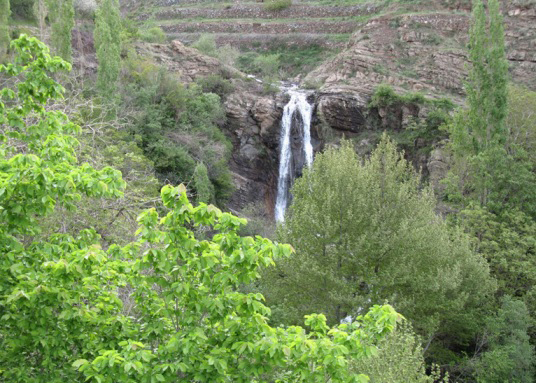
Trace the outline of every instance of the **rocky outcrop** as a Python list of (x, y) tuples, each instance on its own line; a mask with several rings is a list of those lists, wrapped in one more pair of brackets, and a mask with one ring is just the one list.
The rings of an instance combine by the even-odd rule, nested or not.
[[(334, 133), (335, 140), (343, 135), (354, 139), (358, 152), (365, 153), (373, 148), (379, 136), (379, 132), (386, 130), (393, 135), (400, 133), (407, 156), (429, 179), (436, 190), (441, 193), (443, 187), (439, 182), (446, 173), (448, 160), (439, 141), (445, 137), (436, 133), (434, 142), (425, 137), (410, 142), (404, 141), (405, 128), (412, 127), (427, 116), (427, 108), (419, 105), (405, 104), (392, 105), (388, 108), (369, 108), (368, 104), (371, 96), (379, 84), (390, 84), (399, 94), (417, 90), (432, 98), (446, 97), (461, 105), (464, 98), (464, 83), (468, 61), (466, 48), (470, 18), (469, 10), (462, 7), (456, 10), (441, 8), (440, 2), (430, 2), (422, 12), (402, 15), (388, 14), (370, 19), (353, 35), (347, 49), (305, 76), (304, 83), (321, 84), (317, 98), (318, 124)], [(526, 8), (509, 1), (504, 7), (506, 31), (507, 57), (510, 62), (510, 75), (515, 82), (536, 90), (536, 12), (534, 8)]]
[[(455, 13), (444, 9), (429, 12), (424, 14), (387, 15), (374, 18), (367, 22), (353, 36), (347, 49), (309, 74), (304, 80), (323, 84), (321, 90), (325, 95), (348, 92), (366, 98), (378, 84), (387, 83), (401, 91), (415, 90), (423, 92), (433, 97), (444, 95), (461, 100), (464, 94), (463, 85), (468, 62), (466, 50), (470, 17), (469, 13)], [(536, 90), (536, 12), (532, 9), (505, 9), (507, 56), (509, 60), (512, 80)]]
[(437, 195), (443, 195), (446, 186), (440, 182), (446, 177), (449, 167), (449, 159), (446, 151), (444, 147), (444, 143), (439, 143), (431, 152), (426, 165), (429, 173), (429, 180), (432, 187)]
[(230, 207), (238, 211), (245, 206), (254, 202), (262, 201), (271, 215), (275, 201), (275, 197), (278, 173), (278, 155), (280, 122), (283, 108), (286, 102), (282, 95), (270, 97), (266, 96), (262, 97), (254, 93), (246, 92), (244, 93), (235, 93), (229, 96), (225, 103), (227, 114), (227, 121), (223, 127), (233, 142), (233, 151), (230, 166), (234, 176), (236, 190), (230, 201)]
[(317, 115), (321, 116), (322, 121), (326, 123), (329, 127), (334, 128), (341, 131), (357, 133), (366, 128), (367, 122), (367, 106), (368, 100), (359, 93), (350, 92), (347, 88), (339, 88), (333, 89), (328, 92), (319, 92), (317, 99)]
[[(444, 133), (435, 130), (432, 135), (411, 135), (426, 118), (429, 111), (428, 105), (409, 102), (396, 102), (386, 106), (370, 108), (369, 104), (371, 95), (379, 84), (388, 83), (399, 93), (418, 91), (432, 98), (447, 97), (461, 105), (464, 98), (463, 82), (466, 76), (467, 57), (466, 48), (470, 14), (462, 5), (455, 10), (445, 8), (439, 0), (407, 14), (389, 13), (367, 20), (353, 35), (345, 50), (307, 75), (303, 83), (322, 84), (314, 94), (313, 136), (317, 152), (328, 143), (336, 143), (344, 136), (352, 139), (359, 153), (365, 154), (371, 151), (383, 131), (388, 131), (397, 139), (410, 161), (428, 177), (435, 190), (441, 193), (444, 187), (439, 181), (444, 177), (448, 168), (448, 157), (443, 147)], [(138, 46), (138, 50), (151, 55), (159, 62), (188, 82), (207, 75), (217, 73), (233, 81), (236, 89), (225, 101), (227, 119), (222, 128), (234, 144), (230, 165), (237, 189), (228, 206), (237, 211), (250, 203), (262, 201), (270, 215), (273, 210), (278, 175), (280, 122), (284, 105), (288, 102), (283, 95), (266, 95), (255, 81), (245, 83), (243, 74), (178, 42), (167, 45)], [(536, 14), (534, 10), (518, 5), (513, 0), (505, 8), (507, 50), (512, 80), (536, 90)], [(313, 37), (302, 34), (293, 34), (287, 38), (295, 42), (303, 38), (311, 43)], [(243, 42), (261, 45), (264, 41), (251, 33)], [(227, 34), (218, 34), (219, 43), (226, 43)], [(242, 39), (241, 35), (235, 33), (232, 39)]]
[(136, 48), (139, 54), (150, 57), (169, 71), (176, 73), (186, 83), (213, 74), (218, 74), (232, 81), (235, 90), (225, 98), (226, 120), (221, 124), (221, 128), (230, 139), (233, 145), (230, 165), (236, 190), (231, 199), (228, 207), (236, 211), (253, 202), (263, 201), (268, 206), (273, 206), (275, 199), (275, 191), (277, 180), (279, 133), (279, 126), (283, 108), (286, 102), (285, 95), (263, 95), (263, 86), (254, 79), (248, 79), (246, 75), (233, 68), (226, 66), (216, 59), (202, 54), (197, 50), (184, 46), (180, 41), (174, 41), (169, 44), (139, 44)]
[(215, 58), (201, 54), (198, 50), (186, 46), (179, 41), (173, 41), (169, 44), (136, 44), (136, 50), (142, 56), (151, 57), (154, 62), (179, 75), (182, 81), (187, 82), (191, 82), (198, 78), (214, 74), (227, 78), (244, 76), (241, 72), (233, 68), (223, 64)]

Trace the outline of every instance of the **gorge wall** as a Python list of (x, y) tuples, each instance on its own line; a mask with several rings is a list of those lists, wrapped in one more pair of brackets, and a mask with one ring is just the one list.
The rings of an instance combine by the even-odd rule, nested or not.
[[(399, 93), (419, 91), (431, 98), (447, 97), (457, 104), (463, 104), (463, 81), (466, 74), (467, 58), (466, 48), (470, 15), (469, 10), (461, 6), (445, 6), (438, 0), (415, 9), (408, 8), (405, 12), (386, 12), (361, 23), (342, 52), (305, 76), (303, 85), (315, 89), (311, 136), (314, 150), (319, 151), (326, 145), (336, 144), (343, 136), (353, 140), (358, 151), (364, 154), (370, 151), (384, 130), (401, 137), (401, 145), (410, 160), (435, 184), (447, 170), (447, 164), (442, 151), (441, 134), (417, 136), (405, 135), (408, 131), (419, 127), (419, 121), (425, 121), (430, 110), (429, 105), (416, 102), (397, 102), (378, 107), (369, 107), (370, 97), (379, 84), (389, 84)], [(140, 45), (139, 50), (154, 57), (156, 61), (180, 75), (187, 82), (206, 75), (216, 73), (232, 81), (236, 89), (225, 100), (227, 119), (222, 128), (234, 143), (231, 165), (236, 189), (228, 207), (239, 210), (251, 203), (262, 203), (269, 214), (273, 212), (278, 174), (279, 134), (282, 111), (288, 99), (283, 93), (265, 94), (262, 85), (213, 58), (207, 57), (177, 41), (167, 45)], [(505, 2), (503, 11), (505, 15), (507, 50), (512, 81), (532, 89), (536, 89), (536, 9), (513, 2)]]

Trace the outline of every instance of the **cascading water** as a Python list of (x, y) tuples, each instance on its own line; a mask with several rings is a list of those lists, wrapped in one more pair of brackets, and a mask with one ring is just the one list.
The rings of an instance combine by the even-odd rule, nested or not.
[(307, 94), (291, 88), (288, 92), (290, 96), (290, 100), (284, 108), (281, 125), (280, 148), (279, 178), (277, 188), (277, 195), (275, 209), (275, 217), (276, 221), (280, 222), (284, 221), (285, 212), (288, 204), (289, 194), (289, 190), (292, 184), (294, 173), (292, 167), (292, 158), (293, 154), (291, 144), (291, 133), (294, 123), (300, 124), (298, 131), (300, 131), (302, 135), (303, 152), (306, 166), (310, 166), (313, 161), (313, 148), (311, 143), (310, 126), (312, 114), (312, 107), (307, 101)]

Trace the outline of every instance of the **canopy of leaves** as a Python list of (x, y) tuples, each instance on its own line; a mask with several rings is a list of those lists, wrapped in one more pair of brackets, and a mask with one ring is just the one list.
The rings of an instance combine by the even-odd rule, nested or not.
[(294, 200), (284, 223), (279, 230), (279, 238), (296, 248), (296, 257), (280, 261), (276, 269), (267, 271), (263, 290), (278, 319), (283, 322), (294, 323), (309, 310), (325, 313), (331, 323), (336, 323), (348, 315), (355, 316), (370, 305), (387, 300), (412, 322), (420, 333), (427, 336), (449, 333), (449, 340), (453, 342), (470, 339), (478, 327), (480, 307), (494, 289), (485, 260), (471, 251), (467, 237), (458, 231), (450, 229), (443, 219), (435, 214), (435, 198), (430, 190), (421, 188), (419, 176), (397, 151), (394, 143), (385, 136), (369, 159), (359, 159), (348, 142), (339, 149), (329, 149), (316, 157), (314, 164), (296, 183), (292, 191)]
[(154, 162), (156, 172), (162, 182), (169, 182), (173, 184), (193, 182), (196, 165), (200, 161), (206, 166), (216, 202), (221, 205), (226, 201), (233, 189), (231, 175), (227, 165), (230, 155), (231, 143), (218, 126), (225, 117), (220, 97), (213, 93), (205, 93), (201, 87), (194, 83), (186, 86), (175, 76), (150, 62), (131, 57), (127, 62), (129, 72), (127, 90), (124, 99), (124, 107), (135, 107), (140, 112), (133, 124), (133, 132), (142, 138), (140, 144), (148, 158)]
[[(99, 243), (100, 237), (92, 230), (81, 231), (77, 237), (61, 234), (33, 240), (40, 231), (40, 221), (60, 204), (70, 209), (82, 197), (120, 197), (125, 185), (118, 171), (107, 167), (99, 171), (86, 164), (79, 165), (75, 153), (77, 140), (72, 136), (80, 130), (64, 113), (45, 109), (48, 99), (61, 98), (64, 90), (49, 74), (71, 68), (60, 57), (50, 58), (47, 47), (37, 40), (23, 35), (11, 44), (17, 54), (16, 63), (0, 66), (0, 70), (19, 79), (15, 87), (1, 89), (0, 116), (0, 332), (0, 381), (43, 383), (47, 382), (148, 383), (186, 381), (209, 382), (237, 382), (270, 381), (276, 376), (287, 382), (367, 382), (368, 378), (351, 370), (348, 361), (375, 354), (375, 344), (394, 329), (399, 315), (388, 305), (376, 306), (352, 323), (329, 328), (323, 315), (306, 315), (307, 333), (302, 327), (274, 328), (268, 325), (269, 311), (259, 293), (241, 294), (237, 287), (257, 280), (260, 268), (273, 265), (274, 259), (291, 256), (289, 245), (278, 245), (260, 237), (241, 237), (236, 233), (246, 221), (204, 203), (196, 207), (189, 203), (185, 186), (163, 188), (161, 194), (166, 213), (162, 216), (153, 208), (139, 215), (138, 240), (123, 247), (113, 244), (105, 252)], [(207, 240), (196, 239), (193, 229), (198, 226), (211, 226), (213, 235)]]

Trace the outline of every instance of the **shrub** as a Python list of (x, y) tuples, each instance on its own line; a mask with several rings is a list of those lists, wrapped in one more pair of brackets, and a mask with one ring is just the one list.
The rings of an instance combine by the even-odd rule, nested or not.
[(206, 166), (209, 178), (214, 187), (215, 202), (222, 205), (234, 189), (227, 162), (230, 155), (231, 143), (217, 126), (226, 116), (221, 104), (221, 100), (218, 95), (207, 90), (224, 94), (230, 91), (231, 83), (216, 75), (212, 76), (199, 84), (193, 83), (185, 87), (176, 76), (150, 62), (129, 57), (126, 67), (130, 75), (128, 89), (125, 93), (125, 103), (131, 102), (135, 108), (143, 111), (133, 126), (133, 133), (141, 135), (140, 145), (144, 150), (146, 155), (154, 162), (158, 177), (162, 182), (181, 183), (189, 183), (193, 180), (196, 164), (201, 162)]
[(191, 46), (198, 50), (202, 53), (213, 57), (217, 57), (217, 48), (214, 36), (206, 34), (204, 34), (195, 42)]
[(75, 0), (73, 5), (74, 5), (75, 10), (77, 18), (86, 19), (92, 19), (94, 16), (97, 8), (97, 4), (96, 0)]
[(166, 40), (166, 35), (164, 31), (159, 27), (154, 27), (147, 30), (144, 30), (140, 31), (140, 36), (141, 40), (150, 43), (164, 43)]
[(280, 64), (280, 54), (270, 54), (268, 55), (261, 55), (257, 57), (253, 60), (253, 64), (256, 72), (260, 74), (264, 77), (273, 77), (277, 76), (279, 70)]
[(212, 93), (216, 94), (222, 98), (224, 98), (234, 90), (233, 84), (229, 81), (216, 74), (214, 74), (198, 79), (197, 82), (205, 93)]
[(423, 383), (444, 382), (448, 380), (441, 379), (436, 367), (432, 367), (432, 376), (426, 375), (426, 366), (423, 354), (423, 350), (420, 344), (420, 340), (414, 333), (409, 323), (403, 322), (397, 330), (385, 337), (378, 345), (378, 353), (370, 358), (356, 361), (351, 364), (353, 369), (369, 376), (371, 382), (378, 383)]
[(227, 44), (217, 49), (217, 54), (218, 58), (224, 65), (234, 66), (240, 54), (239, 50), (236, 48), (228, 44)]
[(279, 11), (288, 8), (292, 5), (292, 0), (272, 0), (265, 3), (264, 8), (269, 11)]
[(255, 52), (247, 52), (238, 56), (236, 63), (237, 68), (242, 71), (248, 73), (253, 73), (255, 68), (254, 63), (255, 58), (259, 56), (259, 54)]
[(193, 185), (195, 189), (197, 195), (196, 199), (198, 203), (212, 203), (214, 200), (214, 187), (209, 178), (208, 173), (207, 167), (202, 163), (198, 163), (194, 169), (193, 178)]
[(16, 1), (11, 1), (10, 4), (13, 19), (34, 20), (35, 18), (33, 7), (34, 5), (34, 0), (20, 0)]

